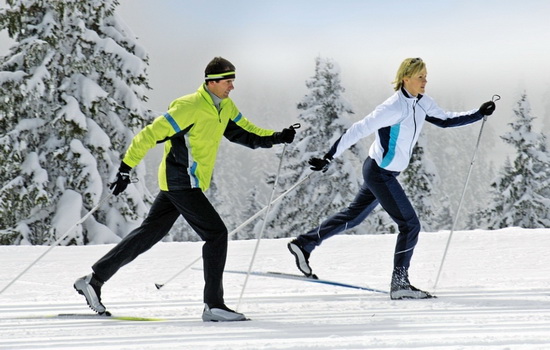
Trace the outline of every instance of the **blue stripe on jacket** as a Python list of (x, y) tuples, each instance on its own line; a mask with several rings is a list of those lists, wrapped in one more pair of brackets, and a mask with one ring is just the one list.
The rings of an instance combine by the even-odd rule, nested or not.
[(169, 113), (165, 113), (164, 116), (171, 125), (176, 133), (180, 132), (181, 130), (179, 126), (173, 118)]
[(381, 168), (385, 168), (391, 163), (395, 156), (396, 150), (397, 141), (400, 131), (400, 124), (397, 124), (390, 127), (387, 133), (387, 127), (384, 133), (380, 132), (380, 141), (382, 146), (384, 150), (384, 153), (382, 161), (380, 165)]

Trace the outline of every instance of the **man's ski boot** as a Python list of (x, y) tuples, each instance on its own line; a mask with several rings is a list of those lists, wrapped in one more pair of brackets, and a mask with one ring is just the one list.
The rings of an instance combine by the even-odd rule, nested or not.
[(91, 274), (87, 275), (80, 278), (75, 281), (74, 286), (75, 290), (80, 294), (84, 296), (89, 306), (92, 310), (96, 312), (100, 315), (107, 316), (111, 316), (110, 312), (107, 311), (105, 307), (101, 302), (101, 287), (105, 283), (96, 278), (95, 274)]
[(248, 320), (244, 315), (228, 308), (227, 306), (223, 305), (209, 307), (206, 303), (202, 316), (203, 322), (221, 322), (240, 321), (244, 321)]

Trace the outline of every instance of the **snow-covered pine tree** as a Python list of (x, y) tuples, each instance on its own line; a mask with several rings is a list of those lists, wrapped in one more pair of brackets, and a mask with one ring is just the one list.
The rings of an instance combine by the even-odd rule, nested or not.
[(439, 210), (433, 199), (433, 190), (438, 182), (437, 172), (433, 163), (427, 157), (424, 151), (426, 143), (422, 134), (414, 148), (409, 165), (405, 171), (400, 175), (401, 182), (408, 197), (416, 211), (422, 225), (422, 230), (427, 232), (435, 230), (435, 218)]
[[(433, 194), (433, 198), (441, 212), (436, 214), (434, 218), (439, 223), (433, 228), (437, 230), (447, 230), (451, 228), (462, 193), (471, 162), (477, 139), (480, 131), (481, 123), (476, 123), (463, 127), (442, 129), (427, 122), (423, 128), (424, 138), (427, 144), (424, 150), (437, 169), (439, 183)], [(493, 153), (485, 151), (495, 147), (493, 139), (494, 132), (491, 120), (499, 116), (491, 116), (485, 124), (476, 157), (459, 217), (457, 228), (476, 228), (468, 218), (480, 207), (487, 206), (489, 186), (495, 174), (491, 159)], [(449, 110), (469, 110), (461, 103), (447, 103)]]
[[(302, 124), (293, 143), (286, 146), (285, 157), (279, 180), (279, 188), (287, 189), (311, 172), (307, 163), (311, 157), (322, 157), (351, 123), (348, 115), (354, 112), (342, 95), (345, 89), (341, 86), (339, 66), (331, 59), (316, 57), (315, 62), (315, 75), (305, 82), (309, 91), (296, 108), (302, 111), (298, 117)], [(328, 215), (340, 210), (352, 200), (362, 181), (361, 172), (361, 161), (357, 154), (357, 149), (352, 148), (337, 159), (326, 173), (313, 173), (308, 180), (278, 202), (271, 211), (267, 237), (287, 237), (301, 234), (317, 225)]]
[[(6, 56), (0, 58), (0, 167), (0, 241), (4, 244), (45, 244), (53, 242), (109, 193), (108, 182), (113, 179), (122, 155), (134, 134), (152, 115), (143, 106), (146, 91), (149, 87), (146, 75), (147, 55), (130, 30), (115, 13), (117, 0), (69, 0), (59, 1), (7, 0), (7, 8), (0, 10), (0, 30), (7, 29), (9, 35), (15, 42)], [(79, 244), (115, 242), (146, 215), (148, 196), (144, 179), (144, 167), (138, 167), (135, 172), (139, 182), (130, 186), (120, 199), (106, 203), (80, 227), (69, 234), (63, 244)]]
[[(245, 209), (243, 213), (244, 218), (243, 222), (257, 213), (264, 207), (263, 203), (259, 200), (258, 195), (259, 193), (258, 186), (254, 186), (248, 193), (246, 198)], [(266, 215), (262, 215), (260, 220), (255, 220), (252, 224), (248, 225), (238, 232), (232, 239), (252, 239), (256, 238), (261, 229), (262, 224), (262, 220)]]
[(513, 161), (508, 160), (491, 186), (491, 195), (492, 199), (488, 208), (480, 211), (478, 221), (484, 222), (487, 228), (496, 229), (514, 226), (525, 228), (539, 228), (550, 227), (550, 216), (548, 210), (550, 206), (550, 160), (546, 144), (547, 140), (544, 134), (532, 131), (532, 123), (535, 118), (532, 114), (526, 93), (523, 93), (514, 110), (516, 118), (513, 122), (508, 124), (513, 130), (500, 137), (515, 148), (516, 156)]
[(436, 192), (439, 195), (438, 202), (439, 203), (438, 208), (432, 220), (432, 229), (435, 231), (444, 230), (448, 230), (452, 228), (452, 224), (455, 217), (451, 211), (451, 208), (449, 196), (441, 190)]

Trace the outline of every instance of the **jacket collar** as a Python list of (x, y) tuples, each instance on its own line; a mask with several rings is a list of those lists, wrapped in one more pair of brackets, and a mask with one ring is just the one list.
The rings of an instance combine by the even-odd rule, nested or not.
[(423, 96), (422, 94), (418, 94), (418, 96), (416, 97), (411, 96), (402, 85), (401, 90), (401, 91), (405, 97), (409, 99), (412, 98), (417, 98), (415, 99), (420, 100)]
[(219, 106), (226, 105), (224, 104), (228, 102), (225, 100), (229, 100), (229, 98), (221, 99), (220, 99), (209, 91), (206, 86), (206, 83), (204, 83), (199, 87), (198, 91), (205, 100), (211, 105), (216, 106), (215, 100), (213, 99), (219, 99)]

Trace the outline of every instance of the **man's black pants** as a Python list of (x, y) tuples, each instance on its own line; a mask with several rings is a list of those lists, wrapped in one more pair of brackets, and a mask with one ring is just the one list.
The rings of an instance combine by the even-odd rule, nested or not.
[(93, 271), (100, 280), (107, 281), (123, 266), (134, 260), (140, 254), (148, 250), (165, 236), (169, 231), (180, 214), (184, 217), (189, 224), (204, 242), (202, 253), (203, 257), (205, 286), (204, 291), (204, 302), (210, 306), (224, 305), (223, 292), (223, 272), (225, 265), (227, 253), (227, 229), (219, 215), (200, 189), (189, 189), (173, 191), (161, 191), (156, 198), (146, 218), (140, 226), (131, 232), (124, 238), (110, 251), (92, 266)]

